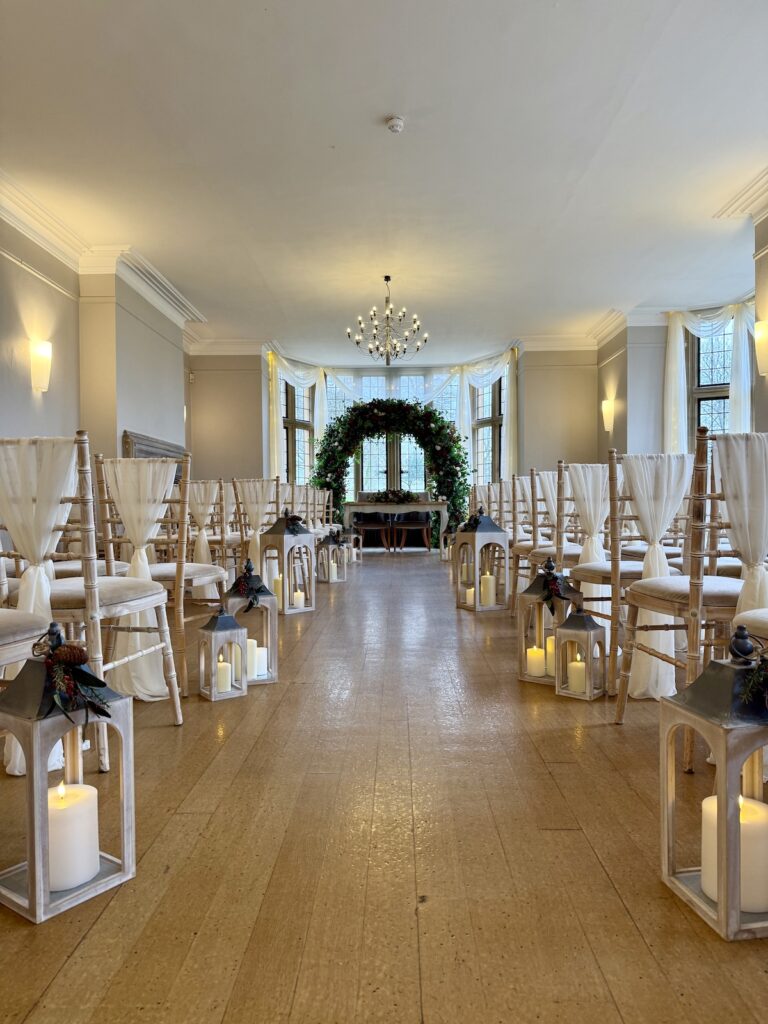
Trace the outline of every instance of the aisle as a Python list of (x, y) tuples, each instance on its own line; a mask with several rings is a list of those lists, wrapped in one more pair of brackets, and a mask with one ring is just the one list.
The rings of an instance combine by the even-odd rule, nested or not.
[[(221, 706), (188, 699), (183, 729), (170, 728), (167, 704), (136, 706), (139, 873), (135, 881), (37, 929), (0, 909), (0, 1021), (60, 1024), (151, 1022), (238, 1024), (385, 1022), (389, 1024), (500, 1022), (741, 1024), (768, 1020), (766, 942), (727, 945), (681, 905), (658, 880), (656, 705), (631, 704), (624, 728), (612, 726), (612, 705), (557, 700), (548, 688), (516, 683), (510, 616), (455, 612), (445, 563), (424, 554), (367, 557), (345, 586), (319, 587), (319, 611), (281, 621), (281, 682)], [(0, 778), (4, 825), (18, 809), (18, 780)], [(712, 777), (707, 768), (680, 783), (700, 797), (711, 791)], [(4, 858), (14, 838), (3, 833)]]

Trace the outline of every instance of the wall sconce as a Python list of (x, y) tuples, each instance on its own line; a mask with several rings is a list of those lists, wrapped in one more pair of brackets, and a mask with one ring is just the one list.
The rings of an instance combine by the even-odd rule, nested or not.
[(601, 404), (604, 428), (609, 434), (613, 432), (615, 403), (614, 399), (604, 399)]
[(31, 386), (33, 391), (42, 392), (47, 392), (49, 388), (52, 358), (52, 342), (42, 340), (31, 340), (30, 345)]
[(755, 323), (754, 335), (755, 351), (758, 373), (763, 376), (768, 375), (768, 321), (764, 320)]

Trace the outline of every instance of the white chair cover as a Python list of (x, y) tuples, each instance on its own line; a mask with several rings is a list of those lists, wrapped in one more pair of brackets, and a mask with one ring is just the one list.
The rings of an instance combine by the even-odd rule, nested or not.
[[(530, 519), (531, 515), (532, 501), (531, 484), (529, 475), (519, 475), (517, 478), (517, 494), (523, 498), (523, 508), (518, 503), (517, 513), (518, 517), (526, 517)], [(528, 538), (528, 534), (519, 526), (516, 541), (520, 541)]]
[(737, 604), (736, 613), (768, 607), (768, 574), (764, 565), (768, 549), (768, 434), (761, 433), (718, 435), (715, 441), (718, 467), (730, 526), (728, 533), (732, 548), (739, 553), (742, 561), (742, 578), (744, 582)]
[(488, 486), (487, 485), (476, 485), (475, 490), (475, 498), (477, 506), (481, 506), (482, 505), (486, 513), (488, 512), (489, 502), (489, 497)]
[(223, 504), (224, 524), (223, 528), (224, 536), (232, 529), (232, 524), (235, 518), (235, 504), (234, 487), (232, 481), (224, 481), (223, 486)]
[[(10, 535), (16, 549), (29, 564), (21, 576), (17, 605), (18, 610), (39, 615), (49, 621), (52, 617), (50, 584), (54, 577), (52, 560), (47, 557), (56, 547), (62, 534), (53, 527), (65, 522), (70, 515), (71, 505), (60, 503), (61, 496), (74, 496), (76, 484), (76, 449), (72, 438), (20, 439), (13, 443), (0, 445), (0, 519)], [(13, 775), (25, 775), (25, 760), (20, 746), (14, 738), (8, 736), (4, 748), (4, 761), (7, 773)], [(63, 766), (63, 750), (58, 743), (49, 758), (49, 771)], [(6, 679), (15, 678), (24, 662), (6, 668)]]
[[(103, 465), (110, 495), (122, 520), (126, 535), (134, 546), (127, 577), (151, 580), (146, 547), (159, 531), (158, 519), (162, 516), (167, 506), (166, 497), (170, 492), (176, 468), (174, 463), (150, 459), (106, 459)], [(167, 699), (168, 695), (162, 667), (162, 654), (158, 651), (112, 670), (109, 677), (109, 685), (119, 692), (147, 701)], [(157, 643), (157, 634), (145, 633), (117, 633), (113, 657), (115, 661)], [(157, 627), (156, 610), (148, 609), (126, 617), (130, 626)]]
[(553, 528), (555, 527), (557, 520), (557, 479), (558, 475), (556, 471), (539, 471), (537, 481), (542, 497), (544, 501), (548, 517)]
[[(608, 468), (605, 464), (570, 464), (568, 471), (573, 503), (578, 516), (583, 537), (583, 541), (578, 564), (600, 562), (608, 562), (602, 539), (602, 532), (610, 507)], [(610, 595), (610, 587), (585, 583), (580, 587), (586, 598), (604, 598)], [(608, 612), (607, 601), (597, 602), (597, 610)]]
[(287, 508), (292, 512), (292, 485), (289, 483), (280, 483), (280, 499), (278, 513), (278, 517)]
[[(642, 575), (644, 579), (670, 576), (669, 564), (660, 542), (680, 507), (691, 479), (693, 458), (686, 454), (655, 454), (651, 455), (624, 455), (623, 460), (623, 474), (628, 490), (632, 497), (631, 506), (639, 521), (640, 531), (647, 539), (648, 547), (644, 557)], [(629, 695), (635, 698), (658, 698), (676, 693), (674, 667), (640, 651), (636, 651), (633, 658), (629, 684)], [(651, 632), (646, 634), (648, 645), (672, 658), (675, 648), (675, 638), (672, 632)], [(642, 609), (638, 616), (638, 626), (672, 624), (672, 617)]]
[[(193, 553), (193, 559), (194, 563), (210, 565), (213, 563), (207, 531), (207, 527), (218, 495), (218, 481), (214, 480), (206, 481), (191, 481), (189, 485), (189, 512), (197, 528), (197, 533)], [(193, 586), (192, 591), (193, 597), (205, 600), (216, 600), (218, 593), (215, 583)]]
[(268, 516), (275, 497), (275, 479), (250, 479), (238, 480), (238, 489), (241, 501), (248, 518), (252, 530), (252, 534), (249, 542), (248, 556), (253, 563), (255, 571), (259, 572), (260, 560), (260, 535), (266, 525)]

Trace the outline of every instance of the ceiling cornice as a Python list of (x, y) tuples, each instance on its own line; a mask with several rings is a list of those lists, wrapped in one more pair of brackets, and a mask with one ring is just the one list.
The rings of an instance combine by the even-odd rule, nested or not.
[(86, 242), (75, 232), (46, 209), (0, 169), (0, 218), (10, 225), (72, 270), (77, 271), (80, 254), (88, 247)]
[(130, 245), (92, 246), (36, 200), (0, 169), (0, 218), (15, 228), (45, 251), (79, 274), (116, 274), (154, 307), (182, 329), (187, 321), (206, 322), (205, 318), (160, 271)]
[(715, 219), (752, 217), (754, 223), (757, 224), (768, 216), (768, 168), (765, 168), (713, 215)]
[(594, 339), (598, 348), (610, 341), (621, 331), (627, 326), (625, 314), (620, 311), (611, 308), (608, 312), (598, 319), (589, 332), (589, 336)]
[(594, 337), (581, 335), (521, 335), (517, 341), (517, 346), (521, 352), (546, 351), (593, 351), (598, 347)]
[(274, 345), (265, 345), (261, 342), (254, 339), (224, 339), (203, 337), (187, 326), (184, 331), (183, 340), (185, 352), (192, 356), (227, 356), (262, 355), (266, 348), (274, 348)]
[(626, 314), (627, 327), (667, 327), (668, 323), (668, 311), (657, 307), (637, 307)]

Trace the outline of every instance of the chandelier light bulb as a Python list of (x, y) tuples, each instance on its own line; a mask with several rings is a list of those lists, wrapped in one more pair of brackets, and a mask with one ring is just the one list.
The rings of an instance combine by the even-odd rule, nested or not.
[[(417, 353), (428, 340), (428, 333), (415, 342), (416, 335), (421, 331), (421, 323), (416, 313), (412, 314), (412, 320), (407, 331), (402, 330), (408, 308), (402, 305), (396, 313), (390, 294), (391, 276), (385, 275), (386, 294), (382, 322), (378, 318), (377, 305), (372, 307), (369, 314), (370, 330), (370, 338), (366, 338), (365, 323), (362, 316), (357, 316), (358, 331), (353, 339), (359, 348), (362, 341), (366, 341), (369, 354), (375, 360), (382, 359), (388, 367), (393, 361), (399, 358), (404, 359), (409, 355), (408, 344), (412, 334), (415, 344), (411, 345), (410, 355)], [(352, 329), (347, 327), (347, 338), (352, 341)]]

